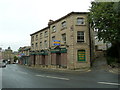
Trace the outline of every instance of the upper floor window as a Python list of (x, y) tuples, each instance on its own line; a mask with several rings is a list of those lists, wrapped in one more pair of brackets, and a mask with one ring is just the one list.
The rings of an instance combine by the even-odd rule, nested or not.
[(84, 42), (84, 31), (78, 31), (77, 34), (77, 42)]
[(52, 39), (53, 42), (55, 40), (55, 36), (53, 36)]
[(34, 39), (34, 36), (32, 36), (31, 40), (33, 43)]
[(38, 40), (38, 35), (36, 35), (36, 40)]
[(34, 50), (34, 44), (31, 45)]
[(84, 18), (77, 18), (77, 25), (81, 25), (85, 24)]
[(37, 51), (38, 47), (38, 43), (35, 43), (35, 48)]
[(62, 42), (65, 43), (66, 43), (66, 34), (64, 34), (66, 33), (62, 34)]
[(36, 43), (36, 49), (38, 47), (38, 43)]
[(42, 48), (42, 42), (40, 42), (40, 48)]
[(48, 36), (48, 32), (46, 31), (45, 30), (44, 36), (47, 37)]
[(47, 48), (47, 40), (45, 40), (44, 43), (44, 47)]
[(42, 33), (40, 33), (40, 40), (42, 37)]
[(52, 28), (52, 32), (56, 32), (56, 27), (54, 25)]
[(54, 44), (55, 36), (52, 36), (52, 46)]
[(66, 26), (66, 21), (62, 22), (62, 28), (65, 28)]

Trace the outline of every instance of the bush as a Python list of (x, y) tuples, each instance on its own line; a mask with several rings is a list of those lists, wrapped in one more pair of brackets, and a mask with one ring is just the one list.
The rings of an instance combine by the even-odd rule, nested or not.
[(116, 63), (116, 59), (111, 57), (107, 57), (107, 62), (109, 66), (111, 63)]
[(109, 48), (106, 52), (107, 56), (107, 60), (108, 64), (113, 63), (113, 62), (118, 63), (119, 61), (118, 60), (119, 56), (118, 52), (117, 47), (116, 45), (111, 45), (113, 46)]
[(117, 46), (115, 45), (114, 45), (108, 49), (107, 52), (107, 56), (110, 57), (114, 58), (118, 58), (119, 55), (118, 54)]

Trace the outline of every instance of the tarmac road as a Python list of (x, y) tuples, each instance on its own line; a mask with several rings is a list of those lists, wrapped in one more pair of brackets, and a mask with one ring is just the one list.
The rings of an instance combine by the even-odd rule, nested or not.
[(116, 88), (120, 87), (120, 83), (118, 81), (118, 75), (116, 74), (111, 73), (104, 70), (93, 70), (88, 72), (72, 71), (73, 72), (62, 71), (46, 70), (41, 70), (33, 69), (23, 66), (15, 64), (9, 64), (11, 65), (7, 65), (7, 67), (2, 69), (2, 88)]

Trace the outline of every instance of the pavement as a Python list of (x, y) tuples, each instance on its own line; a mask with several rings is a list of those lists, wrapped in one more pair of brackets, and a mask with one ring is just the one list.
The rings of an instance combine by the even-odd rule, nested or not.
[(110, 66), (107, 67), (109, 68), (108, 71), (115, 74), (120, 74), (120, 68), (116, 68), (116, 67), (113, 68)]
[(106, 59), (104, 56), (101, 56), (97, 58), (96, 59), (94, 62), (92, 67), (91, 68), (87, 68), (81, 69), (72, 70), (61, 68), (49, 68), (39, 67), (33, 66), (29, 66), (21, 65), (28, 68), (40, 70), (46, 71), (50, 71), (53, 72), (51, 71), (55, 72), (59, 72), (72, 73), (83, 73), (93, 71), (99, 70), (97, 71), (101, 70), (104, 70), (108, 72), (116, 74), (120, 74), (120, 68), (116, 68), (116, 67), (113, 68), (107, 64), (107, 60)]
[(31, 66), (27, 66), (21, 65), (24, 67), (26, 67), (32, 69), (38, 70), (42, 71), (40, 70), (44, 71), (53, 72), (57, 72), (64, 73), (62, 72), (67, 73), (81, 73), (90, 72), (92, 70), (89, 68), (80, 69), (72, 70), (61, 68), (46, 68), (42, 67), (44, 68), (40, 67)]

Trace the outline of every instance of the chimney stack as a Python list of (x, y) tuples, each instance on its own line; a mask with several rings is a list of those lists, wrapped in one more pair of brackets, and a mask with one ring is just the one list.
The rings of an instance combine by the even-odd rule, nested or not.
[(50, 19), (48, 23), (48, 27), (51, 23), (55, 22), (54, 21)]

